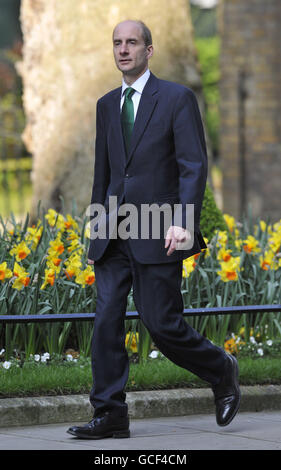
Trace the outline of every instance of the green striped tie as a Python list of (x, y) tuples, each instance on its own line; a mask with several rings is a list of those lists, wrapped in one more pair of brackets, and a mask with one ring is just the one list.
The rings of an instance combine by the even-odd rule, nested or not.
[(132, 87), (127, 87), (124, 93), (125, 97), (124, 102), (122, 108), (121, 118), (123, 133), (124, 141), (126, 149), (127, 156), (128, 156), (131, 137), (133, 129), (134, 123), (134, 107), (132, 99), (132, 96), (135, 91)]

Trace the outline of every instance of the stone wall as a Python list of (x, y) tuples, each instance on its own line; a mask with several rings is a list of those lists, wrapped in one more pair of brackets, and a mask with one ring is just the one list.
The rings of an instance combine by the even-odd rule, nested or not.
[[(33, 156), (32, 180), (33, 184), (33, 198), (31, 214), (35, 213), (39, 198), (46, 209), (50, 207), (61, 210), (60, 195), (65, 201), (65, 210), (70, 210), (72, 197), (76, 200), (79, 211), (84, 209), (90, 202), (93, 174), (96, 100), (108, 91), (121, 85), (121, 74), (116, 68), (112, 52), (112, 30), (118, 22), (128, 18), (128, 13), (131, 2), (124, 0), (115, 1), (107, 0), (59, 0), (22, 0), (21, 11), (21, 21), (24, 39), (23, 59), (17, 68), (23, 79), (24, 91), (23, 99), (27, 123), (23, 136), (24, 142)], [(152, 30), (155, 53), (149, 64), (153, 73), (160, 77), (188, 85), (196, 92), (201, 108), (203, 105), (201, 83), (196, 51), (194, 47), (193, 32), (187, 0), (161, 0), (161, 10), (157, 0), (142, 0), (134, 3), (134, 16), (130, 19), (142, 19)]]
[(281, 198), (280, 182), (281, 176), (281, 103), (280, 94), (281, 72), (281, 0), (221, 0), (219, 6), (219, 24), (221, 39), (220, 117), (221, 121), (220, 138), (220, 151), (223, 173), (223, 210), (237, 217), (241, 217), (243, 210), (251, 204), (254, 215), (265, 219), (269, 217), (274, 221), (279, 220), (281, 216), (280, 204)]

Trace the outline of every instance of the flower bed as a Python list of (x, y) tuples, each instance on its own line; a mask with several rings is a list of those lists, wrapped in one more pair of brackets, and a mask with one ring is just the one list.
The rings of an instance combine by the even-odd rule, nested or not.
[[(248, 345), (253, 331), (270, 342), (281, 338), (280, 313), (243, 314), (243, 305), (281, 303), (281, 255), (280, 251), (281, 239), (281, 221), (271, 224), (261, 220), (253, 223), (250, 216), (241, 223), (227, 214), (223, 214), (228, 230), (222, 231), (218, 230), (211, 240), (206, 239), (207, 249), (183, 261), (183, 272), (182, 291), (185, 308), (190, 308), (241, 305), (242, 315), (225, 315), (194, 317), (189, 317), (185, 320), (200, 332), (206, 335), (214, 342), (229, 348), (234, 337), (240, 337), (243, 328), (243, 339)], [(32, 227), (28, 226), (28, 216), (23, 226), (11, 218), (12, 229), (1, 219), (2, 225), (0, 249), (0, 314), (20, 314), (25, 315), (51, 313), (94, 312), (96, 300), (95, 274), (93, 265), (87, 265), (87, 257), (89, 242), (89, 229), (87, 220), (73, 214), (62, 215), (50, 208)], [(90, 354), (90, 344), (93, 325), (89, 322), (15, 325), (0, 326), (0, 349), (5, 349), (5, 360), (9, 361), (10, 357), (23, 352), (25, 357), (47, 351), (51, 354), (62, 354), (68, 346), (76, 349), (86, 356)], [(140, 359), (147, 358), (153, 349), (153, 344), (148, 333), (139, 320), (126, 320), (127, 348), (133, 344), (138, 353)], [(128, 310), (135, 310), (131, 291), (128, 300)]]

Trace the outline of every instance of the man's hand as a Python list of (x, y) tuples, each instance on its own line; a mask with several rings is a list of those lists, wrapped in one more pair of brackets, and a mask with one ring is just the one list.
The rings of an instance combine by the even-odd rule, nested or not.
[(94, 265), (94, 260), (92, 260), (88, 258), (88, 264), (92, 265), (93, 263)]
[(167, 233), (165, 241), (165, 248), (169, 248), (167, 252), (168, 257), (170, 255), (176, 250), (179, 243), (185, 242), (191, 238), (190, 232), (188, 230), (178, 226), (170, 226), (167, 232)]

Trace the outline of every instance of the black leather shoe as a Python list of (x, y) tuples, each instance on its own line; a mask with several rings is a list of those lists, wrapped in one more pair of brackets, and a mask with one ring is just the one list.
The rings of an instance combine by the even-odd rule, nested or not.
[(114, 416), (108, 412), (106, 412), (102, 415), (94, 418), (88, 423), (82, 426), (73, 426), (68, 429), (67, 432), (68, 433), (82, 439), (100, 439), (108, 437), (119, 438), (126, 438), (130, 437), (129, 422), (128, 416), (120, 417)]
[(232, 421), (236, 414), (240, 406), (241, 394), (238, 381), (239, 372), (238, 365), (236, 358), (232, 355), (228, 355), (229, 364), (227, 368), (224, 376), (219, 384), (212, 387), (215, 396), (216, 414), (216, 421), (219, 426), (226, 426)]

